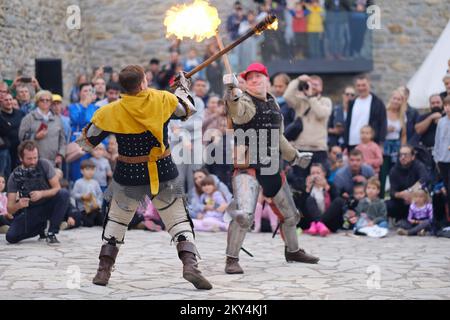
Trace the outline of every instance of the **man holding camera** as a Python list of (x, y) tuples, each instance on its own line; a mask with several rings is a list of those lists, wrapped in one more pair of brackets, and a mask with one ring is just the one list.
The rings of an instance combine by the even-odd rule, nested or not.
[(50, 226), (48, 232), (47, 239), (48, 245), (58, 244), (59, 242), (55, 235), (59, 232), (60, 225), (68, 208), (70, 195), (68, 191), (61, 188), (58, 177), (54, 169), (49, 161), (39, 158), (38, 148), (35, 142), (31, 141), (23, 141), (19, 147), (19, 156), (23, 165), (16, 168), (8, 179), (8, 201), (7, 206), (8, 212), (15, 217), (6, 235), (6, 240), (10, 243), (17, 243), (21, 241), (41, 234), (47, 225), (47, 220), (50, 220)]
[[(290, 83), (284, 95), (287, 102), (295, 111), (296, 119), (292, 125), (299, 125), (300, 118), (302, 130), (298, 136), (292, 141), (295, 148), (301, 152), (309, 152), (313, 154), (311, 163), (319, 163), (327, 170), (328, 148), (327, 142), (328, 134), (327, 130), (328, 126), (328, 121), (332, 111), (332, 101), (328, 98), (322, 96), (323, 84), (322, 79), (317, 76), (310, 77), (306, 75), (302, 75)], [(305, 186), (305, 180), (309, 172), (309, 167), (305, 168), (297, 167), (293, 169), (293, 176), (295, 181), (291, 181), (293, 188), (300, 190), (304, 190)]]

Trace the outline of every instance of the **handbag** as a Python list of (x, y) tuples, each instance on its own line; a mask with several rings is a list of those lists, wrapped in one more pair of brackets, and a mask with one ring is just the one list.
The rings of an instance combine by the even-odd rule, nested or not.
[(65, 159), (66, 163), (71, 163), (78, 160), (86, 154), (79, 145), (75, 142), (70, 142), (66, 147), (66, 154)]
[(301, 117), (297, 117), (292, 123), (287, 126), (285, 130), (284, 135), (288, 141), (295, 141), (299, 137), (303, 130), (303, 123), (302, 118), (303, 117), (306, 116), (307, 116), (311, 109), (311, 107), (310, 107), (303, 113), (305, 114)]

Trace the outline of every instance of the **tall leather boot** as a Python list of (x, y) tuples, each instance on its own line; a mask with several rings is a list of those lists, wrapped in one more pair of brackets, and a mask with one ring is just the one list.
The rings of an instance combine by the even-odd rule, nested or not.
[(110, 278), (113, 267), (119, 250), (118, 247), (108, 244), (102, 246), (99, 257), (100, 261), (96, 276), (94, 277), (93, 282), (94, 284), (102, 286), (106, 286)]
[(182, 241), (177, 244), (178, 255), (183, 264), (183, 278), (190, 282), (198, 289), (209, 290), (213, 288), (209, 281), (205, 278), (203, 276), (198, 268), (198, 263), (196, 257), (197, 251), (195, 245), (191, 242), (186, 241)]

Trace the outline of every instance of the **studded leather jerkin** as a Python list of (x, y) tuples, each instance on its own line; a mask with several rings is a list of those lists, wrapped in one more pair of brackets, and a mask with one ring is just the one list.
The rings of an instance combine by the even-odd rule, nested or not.
[[(251, 147), (248, 149), (252, 150), (251, 146), (256, 143), (256, 146), (252, 146), (257, 149), (257, 155), (252, 152), (250, 154), (250, 168), (256, 168), (267, 167), (271, 165), (261, 158), (261, 154), (270, 156), (274, 149), (279, 150), (278, 139), (276, 145), (271, 144), (272, 130), (274, 129), (279, 131), (281, 127), (282, 117), (280, 110), (272, 96), (268, 95), (268, 101), (264, 101), (249, 95), (256, 107), (256, 112), (253, 118), (247, 123), (240, 125), (233, 123), (233, 128), (235, 131), (241, 129), (248, 134), (249, 138), (245, 138), (245, 145)], [(263, 145), (267, 146), (268, 151), (260, 149)], [(267, 137), (261, 133), (265, 130), (267, 133)], [(247, 131), (253, 129), (256, 136), (249, 131)], [(235, 136), (235, 143), (239, 143), (238, 142)]]

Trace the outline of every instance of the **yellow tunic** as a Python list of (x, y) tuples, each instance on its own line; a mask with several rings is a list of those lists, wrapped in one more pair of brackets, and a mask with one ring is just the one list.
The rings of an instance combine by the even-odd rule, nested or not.
[(156, 161), (165, 151), (165, 146), (163, 142), (163, 126), (169, 119), (175, 110), (178, 103), (177, 97), (170, 92), (151, 89), (147, 89), (134, 96), (123, 94), (121, 99), (105, 106), (99, 109), (94, 115), (91, 122), (100, 129), (108, 132), (122, 134), (140, 134), (149, 131), (155, 136), (161, 147), (153, 147), (150, 152), (148, 166), (150, 181), (151, 192), (155, 195), (159, 192), (159, 179)]

